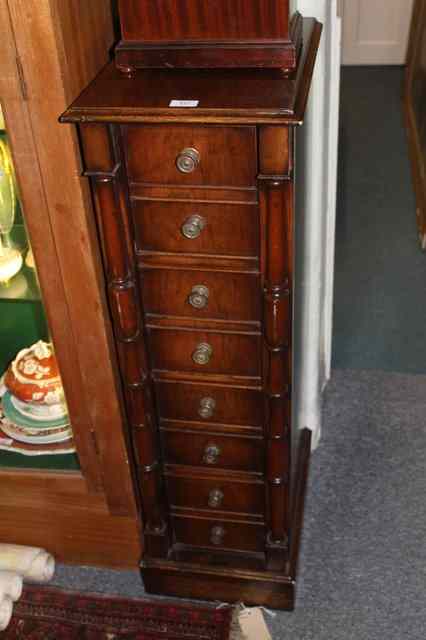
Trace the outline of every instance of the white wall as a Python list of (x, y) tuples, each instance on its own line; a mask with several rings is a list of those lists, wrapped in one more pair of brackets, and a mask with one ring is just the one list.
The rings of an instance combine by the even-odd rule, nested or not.
[(298, 159), (297, 192), (302, 206), (297, 209), (303, 214), (296, 222), (296, 236), (298, 245), (296, 269), (295, 328), (295, 393), (296, 425), (300, 428), (309, 427), (313, 432), (313, 447), (318, 446), (321, 430), (322, 393), (329, 378), (331, 366), (331, 351), (335, 228), (340, 67), (341, 22), (337, 15), (337, 0), (294, 0), (295, 7), (305, 16), (315, 16), (324, 26), (305, 123), (298, 133)]

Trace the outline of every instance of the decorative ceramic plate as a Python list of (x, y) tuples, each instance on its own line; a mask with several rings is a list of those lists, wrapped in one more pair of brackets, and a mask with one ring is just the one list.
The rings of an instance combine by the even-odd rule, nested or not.
[(38, 430), (60, 428), (69, 426), (69, 419), (67, 415), (61, 419), (47, 420), (34, 419), (23, 415), (15, 408), (12, 402), (12, 398), (10, 392), (6, 392), (2, 399), (3, 410), (6, 417), (13, 423), (21, 427), (25, 427), (34, 431)]
[(2, 431), (0, 419), (0, 450), (18, 453), (27, 456), (63, 455), (71, 454), (76, 452), (75, 445), (73, 439), (67, 441), (62, 443), (46, 444), (38, 446), (19, 442), (15, 440)]
[(51, 405), (37, 405), (30, 403), (23, 402), (11, 394), (10, 395), (11, 401), (15, 409), (24, 416), (38, 421), (59, 420), (65, 418), (67, 415), (67, 411), (65, 405), (60, 403)]
[(70, 428), (66, 428), (55, 433), (47, 435), (29, 435), (23, 430), (6, 419), (0, 420), (2, 431), (8, 436), (19, 442), (37, 445), (52, 444), (66, 441), (72, 438), (72, 431)]

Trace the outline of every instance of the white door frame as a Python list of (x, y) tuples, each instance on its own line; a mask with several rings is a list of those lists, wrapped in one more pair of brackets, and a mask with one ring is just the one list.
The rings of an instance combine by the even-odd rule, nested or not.
[(296, 363), (295, 387), (296, 409), (296, 423), (299, 428), (309, 427), (313, 432), (313, 447), (318, 445), (321, 429), (322, 393), (330, 376), (334, 275), (334, 258), (337, 176), (341, 35), (341, 21), (337, 14), (337, 0), (295, 0), (295, 7), (305, 16), (313, 16), (323, 23), (323, 31), (305, 122), (298, 139), (299, 146), (298, 153), (303, 162), (298, 177), (298, 188), (302, 189), (304, 208), (300, 247), (303, 253), (297, 258), (296, 273), (299, 282), (295, 329), (300, 356)]

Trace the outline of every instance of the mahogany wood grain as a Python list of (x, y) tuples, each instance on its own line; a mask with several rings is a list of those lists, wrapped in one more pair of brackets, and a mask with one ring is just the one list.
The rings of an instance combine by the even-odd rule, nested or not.
[[(259, 253), (259, 223), (257, 205), (207, 203), (198, 201), (189, 202), (141, 200), (132, 198), (132, 206), (137, 250), (142, 251), (171, 252), (185, 254), (223, 255), (257, 257)], [(193, 215), (201, 216), (206, 223), (198, 237), (186, 238), (182, 230), (186, 221)]]
[(296, 47), (290, 43), (275, 43), (271, 44), (266, 42), (250, 43), (231, 42), (224, 45), (220, 42), (203, 44), (205, 43), (191, 42), (186, 42), (182, 45), (151, 45), (127, 43), (119, 43), (116, 49), (116, 60), (117, 68), (125, 74), (131, 76), (140, 68), (165, 68), (169, 69), (180, 68), (189, 69), (234, 68), (244, 67), (255, 68), (278, 68), (287, 71), (294, 68), (296, 61)]
[(137, 254), (138, 264), (140, 269), (156, 267), (183, 268), (205, 270), (209, 270), (219, 272), (244, 272), (258, 274), (259, 270), (259, 260), (255, 258), (232, 256), (196, 254), (170, 253), (150, 252), (141, 252)]
[[(124, 178), (123, 157), (117, 130), (104, 127), (104, 142), (99, 149), (106, 150), (111, 136), (112, 164), (108, 171), (103, 172), (95, 171), (89, 166), (86, 174), (91, 177), (96, 211), (102, 243), (105, 271), (107, 279), (110, 306), (121, 367), (128, 419), (134, 445), (143, 511), (145, 540), (148, 552), (153, 556), (167, 556), (169, 542), (169, 535), (165, 511), (163, 484), (160, 473), (160, 462), (155, 432), (156, 426), (149, 370), (149, 360), (143, 336), (143, 312), (136, 274), (128, 193)], [(85, 129), (83, 124), (81, 131), (86, 147), (99, 143), (101, 132), (97, 129), (94, 136), (93, 128)], [(89, 157), (96, 158), (98, 151), (89, 151)]]
[[(261, 211), (263, 226), (262, 261), (264, 276), (264, 367), (265, 401), (269, 418), (265, 430), (268, 441), (268, 461), (267, 470), (268, 492), (267, 501), (269, 508), (268, 519), (267, 568), (283, 571), (288, 557), (289, 521), (289, 502), (290, 452), (287, 394), (291, 380), (291, 295), (293, 264), (293, 226), (294, 204), (292, 183), (278, 174), (289, 169), (290, 161), (282, 156), (291, 152), (288, 143), (284, 152), (280, 145), (268, 147), (267, 156), (260, 159), (260, 166), (271, 173), (269, 179), (264, 172), (259, 179)], [(277, 133), (277, 138), (290, 140), (291, 133)]]
[(210, 422), (207, 424), (201, 421), (171, 420), (161, 419), (161, 425), (163, 428), (180, 430), (189, 428), (189, 429), (202, 432), (207, 431), (213, 431), (216, 433), (240, 435), (256, 435), (264, 433), (261, 428), (243, 425), (224, 423)]
[(257, 387), (261, 385), (261, 376), (246, 376), (231, 374), (217, 374), (209, 373), (208, 375), (200, 371), (193, 371), (195, 372), (179, 370), (172, 371), (166, 370), (154, 370), (153, 375), (154, 379), (164, 381), (182, 381), (194, 383), (209, 383), (221, 385), (234, 385), (244, 387)]
[(105, 125), (99, 124), (87, 124), (79, 128), (83, 154), (83, 160), (86, 170), (94, 173), (101, 172), (108, 173), (112, 171), (115, 163), (111, 137), (105, 133)]
[(248, 11), (245, 0), (220, 0), (210, 3), (199, 0), (183, 0), (179, 2), (172, 0), (121, 0), (120, 7), (123, 38), (115, 50), (117, 66), (128, 74), (138, 67), (255, 67), (269, 67), (294, 68), (299, 47), (301, 22), (297, 13), (289, 24), (289, 0), (255, 0)]
[[(229, 476), (205, 477), (192, 473), (189, 477), (166, 472), (168, 498), (172, 508), (199, 510), (207, 510), (213, 514), (219, 512), (231, 512), (244, 514), (248, 517), (264, 517), (264, 499), (265, 491), (263, 482), (259, 480), (251, 481), (242, 481), (230, 480)], [(212, 500), (212, 492), (219, 492), (222, 496), (217, 505)]]
[[(146, 326), (148, 330), (153, 329), (182, 329), (186, 330), (190, 329), (206, 331), (207, 330), (219, 333), (239, 333), (243, 332), (252, 333), (256, 333), (260, 332), (261, 326), (261, 322), (247, 322), (224, 320), (219, 320), (198, 318), (146, 315)], [(173, 268), (174, 264), (169, 266)]]
[[(223, 560), (223, 554), (219, 550), (214, 553), (204, 553), (207, 560), (206, 564), (189, 562), (185, 563), (181, 559), (181, 555), (177, 555), (176, 561), (160, 562), (146, 558), (140, 563), (144, 579), (145, 588), (148, 593), (160, 593), (174, 596), (216, 601), (219, 593), (222, 601), (238, 603), (242, 601), (247, 605), (264, 606), (273, 609), (294, 609), (295, 595), (295, 582), (284, 574), (252, 570), (250, 564), (252, 557), (245, 556), (245, 568), (230, 568)], [(213, 561), (221, 560), (221, 564), (216, 567)], [(201, 553), (197, 553), (197, 559)]]
[[(108, 280), (115, 283), (124, 283), (128, 281), (131, 273), (131, 267), (128, 256), (126, 239), (122, 220), (117, 214), (117, 210), (119, 206), (115, 183), (112, 179), (104, 178), (106, 179), (99, 178), (96, 182), (96, 186), (95, 195), (97, 208), (103, 211), (105, 221), (100, 230), (101, 240), (103, 252), (105, 256), (105, 262)], [(88, 143), (88, 134), (82, 126), (83, 139)], [(97, 147), (99, 136), (98, 134), (93, 142), (93, 147)]]
[(297, 453), (297, 465), (296, 480), (293, 489), (291, 501), (292, 526), (291, 529), (292, 532), (288, 568), (288, 573), (295, 582), (297, 574), (304, 514), (304, 508), (309, 470), (311, 450), (312, 432), (307, 428), (302, 430)]
[(130, 516), (112, 517), (104, 497), (101, 493), (88, 493), (86, 481), (81, 474), (74, 472), (49, 472), (32, 470), (1, 469), (0, 474), (0, 540), (4, 543), (19, 544), (47, 548), (55, 557), (58, 562), (119, 568), (135, 568), (140, 558), (141, 549), (140, 538), (140, 525), (137, 518)]
[[(321, 33), (321, 25), (315, 20), (304, 20), (304, 44), (299, 64), (294, 72), (286, 74), (279, 70), (226, 70), (212, 69), (208, 71), (162, 70), (145, 70), (130, 79), (118, 71), (113, 63), (107, 66), (61, 117), (63, 122), (96, 121), (131, 123), (178, 123), (262, 125), (302, 124)], [(172, 99), (199, 99), (199, 107), (186, 109), (168, 107)]]
[[(161, 428), (161, 435), (164, 460), (165, 464), (184, 465), (223, 469), (230, 469), (255, 473), (263, 473), (265, 466), (265, 457), (263, 447), (263, 439), (259, 436), (243, 436), (218, 434), (211, 431), (199, 432), (186, 429), (178, 430)], [(209, 448), (214, 448), (218, 455), (208, 455)]]
[[(149, 183), (193, 185), (212, 185), (246, 187), (255, 185), (257, 172), (256, 151), (256, 131), (254, 127), (183, 126), (178, 125), (136, 126), (127, 126), (123, 128), (123, 142), (126, 150), (129, 181)], [(178, 156), (188, 147), (197, 150), (200, 158), (198, 166), (191, 173), (182, 173), (177, 167)]]
[(293, 168), (293, 136), (292, 131), (289, 127), (273, 126), (263, 126), (259, 127), (259, 165), (260, 173), (266, 175), (278, 175), (283, 176), (290, 175)]
[(211, 600), (217, 599), (218, 595), (227, 602), (244, 602), (249, 604), (266, 606), (272, 608), (293, 610), (295, 605), (297, 569), (303, 518), (303, 511), (310, 456), (311, 433), (307, 428), (301, 432), (297, 468), (297, 480), (292, 491), (291, 509), (292, 519), (292, 531), (289, 560), (284, 572), (265, 570), (264, 566), (256, 564), (256, 560), (243, 555), (239, 557), (230, 555), (227, 563), (226, 556), (206, 551), (194, 552), (190, 549), (184, 554), (177, 548), (175, 554), (169, 561), (158, 561), (144, 558), (141, 564), (145, 587), (148, 592)]
[(218, 0), (213, 3), (202, 0), (150, 0), (119, 0), (119, 7), (123, 39), (127, 41), (136, 41), (145, 40), (150, 42), (159, 41), (199, 40), (252, 39), (287, 39), (289, 34), (289, 0), (256, 0), (253, 4), (253, 10), (247, 10), (246, 0)]
[[(234, 387), (222, 387), (217, 385), (197, 384), (186, 382), (169, 382), (164, 381), (156, 383), (157, 404), (160, 417), (168, 420), (199, 421), (207, 426), (210, 422), (241, 425), (251, 425), (252, 427), (263, 428), (264, 413), (263, 396), (260, 391), (248, 389), (241, 389)], [(207, 397), (213, 399), (215, 404), (211, 417), (201, 418), (199, 413), (201, 400)]]
[(224, 205), (235, 204), (233, 205), (258, 204), (258, 195), (256, 187), (226, 187), (207, 185), (188, 186), (182, 185), (156, 185), (130, 182), (129, 188), (132, 199), (136, 200), (140, 199), (147, 200), (183, 202), (187, 201), (191, 202), (208, 204), (213, 203)]
[[(248, 321), (260, 321), (261, 315), (261, 296), (254, 293), (259, 290), (259, 276), (250, 274), (228, 273), (218, 273), (198, 270), (190, 271), (182, 269), (146, 269), (140, 274), (145, 313), (153, 314), (229, 320)], [(202, 301), (206, 300), (205, 307), (194, 307), (191, 303), (191, 296), (196, 286), (201, 286), (207, 288), (207, 294), (202, 297)]]
[[(204, 331), (192, 331), (165, 329), (154, 329), (150, 328), (148, 334), (148, 342), (152, 358), (152, 366), (154, 370), (162, 370), (203, 373), (203, 375), (214, 374), (254, 377), (258, 376), (260, 372), (260, 336), (240, 333), (229, 334)], [(209, 362), (205, 364), (194, 363), (193, 357), (200, 344), (208, 344), (212, 349), (212, 354)]]
[[(195, 545), (199, 547), (213, 547), (216, 549), (231, 549), (244, 551), (257, 552), (263, 551), (265, 543), (265, 527), (261, 524), (249, 522), (243, 523), (239, 521), (233, 521), (222, 519), (210, 519), (190, 517), (181, 517), (174, 515), (172, 518), (173, 526), (176, 537), (176, 541), (188, 545)], [(220, 542), (214, 543), (212, 539), (215, 527), (219, 527), (223, 529), (223, 537)]]
[(181, 562), (185, 564), (214, 566), (214, 564), (229, 571), (236, 569), (256, 571), (263, 571), (264, 567), (264, 554), (256, 552), (246, 552), (242, 553), (237, 551), (212, 549), (176, 544), (173, 550), (171, 557), (175, 562)]

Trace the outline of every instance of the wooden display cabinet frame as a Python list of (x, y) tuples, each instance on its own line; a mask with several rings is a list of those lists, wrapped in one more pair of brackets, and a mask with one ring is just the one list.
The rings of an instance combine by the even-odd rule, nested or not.
[(416, 213), (419, 241), (422, 249), (426, 250), (426, 146), (424, 131), (426, 124), (425, 110), (419, 99), (426, 87), (425, 73), (426, 57), (426, 2), (422, 0), (416, 0), (413, 9), (410, 38), (407, 56), (407, 64), (405, 80), (405, 93), (404, 97), (405, 117), (408, 139), (412, 173), (412, 177), (416, 198)]
[(54, 472), (11, 469), (0, 469), (0, 541), (46, 547), (60, 561), (113, 566), (136, 566), (141, 556), (140, 526), (125, 431), (115, 355), (103, 291), (89, 188), (81, 174), (76, 138), (71, 128), (58, 125), (58, 116), (105, 64), (114, 39), (110, 6), (105, 0), (77, 0), (69, 4), (56, 0), (0, 0), (0, 96), (13, 155), (27, 227), (36, 260), (44, 305), (62, 376), (82, 472)]

